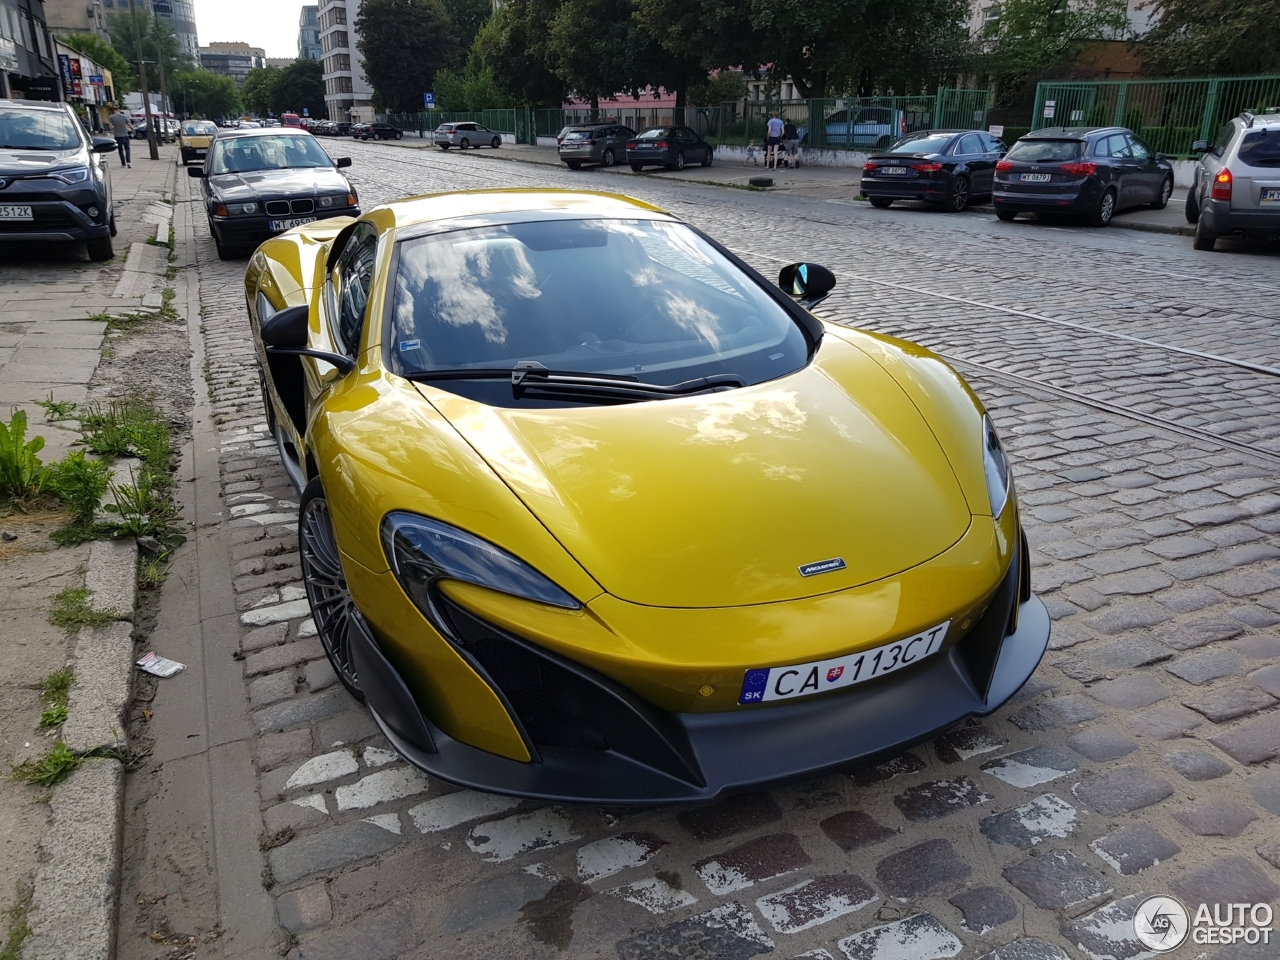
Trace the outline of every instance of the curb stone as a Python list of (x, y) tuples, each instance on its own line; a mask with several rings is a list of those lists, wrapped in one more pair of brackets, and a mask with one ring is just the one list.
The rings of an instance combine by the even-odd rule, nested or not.
[(132, 619), (136, 594), (137, 560), (137, 549), (134, 539), (98, 540), (92, 543), (85, 580), (85, 588), (90, 591), (89, 606), (96, 612), (109, 614), (120, 620)]
[(125, 620), (99, 628), (87, 627), (81, 629), (75, 648), (75, 671), (68, 702), (68, 716), (62, 727), (62, 739), (73, 752), (83, 753), (102, 748), (121, 749), (126, 747), (124, 715), (130, 696), (133, 665), (132, 625)]

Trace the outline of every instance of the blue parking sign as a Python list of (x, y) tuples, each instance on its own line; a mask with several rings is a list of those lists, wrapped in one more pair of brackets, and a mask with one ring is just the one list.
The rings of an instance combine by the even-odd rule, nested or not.
[(434, 107), (435, 103), (435, 97), (433, 92), (424, 92), (423, 97), (423, 102), (426, 107)]

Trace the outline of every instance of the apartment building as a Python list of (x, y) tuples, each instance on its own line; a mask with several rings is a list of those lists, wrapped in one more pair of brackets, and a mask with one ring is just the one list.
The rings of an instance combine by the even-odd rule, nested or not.
[(327, 113), (329, 119), (341, 121), (370, 122), (374, 119), (372, 100), (373, 89), (364, 75), (357, 47), (358, 37), (355, 26), (361, 0), (320, 0), (318, 17)]

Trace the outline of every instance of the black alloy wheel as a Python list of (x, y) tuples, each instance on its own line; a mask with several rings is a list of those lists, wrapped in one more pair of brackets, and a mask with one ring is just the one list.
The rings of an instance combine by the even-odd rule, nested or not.
[(1161, 183), (1159, 192), (1156, 200), (1151, 203), (1151, 208), (1155, 210), (1162, 210), (1167, 206), (1173, 190), (1173, 180), (1172, 176), (1166, 176)]
[(400, 140), (403, 136), (403, 132), (401, 131), (397, 131), (395, 135), (395, 139)]
[(872, 206), (876, 208), (883, 209), (889, 208), (893, 201), (891, 198), (877, 197), (870, 197), (869, 200)]
[(1098, 204), (1089, 221), (1092, 226), (1099, 227), (1104, 227), (1108, 226), (1115, 212), (1116, 200), (1114, 191), (1107, 189), (1099, 200)]
[(459, 145), (460, 149), (465, 150), (470, 147), (470, 143), (469, 139), (464, 137), (461, 141)]
[(708, 147), (705, 158), (701, 162), (701, 166), (706, 167), (712, 166), (713, 160), (713, 150)]
[(951, 212), (961, 212), (967, 207), (970, 197), (970, 189), (968, 179), (962, 176), (954, 178), (944, 208)]
[(491, 141), (491, 148), (496, 149), (500, 148), (501, 144), (501, 136), (494, 136)]
[(602, 166), (607, 167), (612, 167), (615, 163), (615, 155), (612, 148), (607, 148), (602, 155)]
[(299, 516), (299, 539), (301, 570), (317, 633), (330, 662), (342, 683), (356, 699), (363, 701), (352, 649), (353, 634), (359, 631), (367, 638), (368, 631), (348, 589), (327, 503), (318, 477), (309, 482), (303, 494)]
[(680, 171), (684, 169), (685, 163), (685, 157), (683, 151), (677, 151), (675, 161), (669, 166), (676, 171)]

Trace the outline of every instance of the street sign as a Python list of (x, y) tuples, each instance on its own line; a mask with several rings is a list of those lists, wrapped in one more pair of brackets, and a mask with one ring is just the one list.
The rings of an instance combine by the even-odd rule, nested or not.
[(305, 107), (304, 107), (302, 112), (302, 116), (306, 117), (309, 116), (309, 108)]
[(990, 125), (988, 130), (989, 134), (998, 138), (1003, 137), (1004, 131), (1004, 125)]
[(424, 106), (431, 108), (435, 106), (435, 97), (433, 92), (424, 92), (423, 97)]
[(1054, 116), (1056, 105), (1056, 101), (1050, 100), (1046, 100), (1044, 106), (1043, 115), (1045, 119), (1050, 119)]

